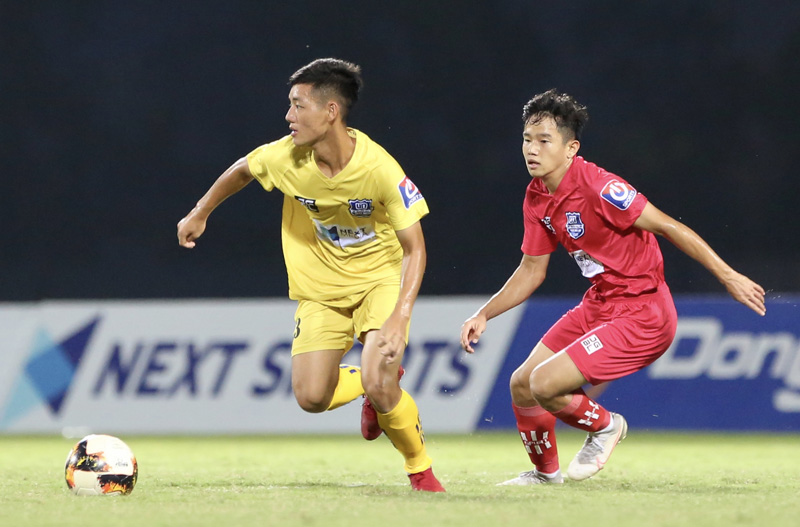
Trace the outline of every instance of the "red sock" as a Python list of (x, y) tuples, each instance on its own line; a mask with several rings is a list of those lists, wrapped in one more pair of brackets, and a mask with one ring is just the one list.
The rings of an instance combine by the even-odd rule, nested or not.
[(540, 472), (551, 474), (559, 470), (559, 465), (555, 433), (555, 417), (549, 412), (539, 406), (528, 408), (519, 407), (512, 403), (513, 410), (516, 417), (517, 425), (523, 443), (531, 461)]
[(572, 399), (567, 406), (552, 414), (569, 425), (590, 432), (596, 432), (602, 430), (610, 424), (611, 420), (611, 414), (604, 408), (588, 397), (581, 388), (572, 393)]

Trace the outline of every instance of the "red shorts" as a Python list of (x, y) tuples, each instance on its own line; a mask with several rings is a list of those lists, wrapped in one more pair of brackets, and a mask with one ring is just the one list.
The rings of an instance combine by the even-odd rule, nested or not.
[(657, 291), (631, 298), (602, 300), (588, 293), (580, 304), (569, 311), (547, 331), (541, 341), (554, 352), (565, 350), (586, 379), (593, 385), (619, 378), (638, 371), (652, 363), (666, 351), (674, 339), (677, 325), (677, 313), (668, 287), (662, 283)]

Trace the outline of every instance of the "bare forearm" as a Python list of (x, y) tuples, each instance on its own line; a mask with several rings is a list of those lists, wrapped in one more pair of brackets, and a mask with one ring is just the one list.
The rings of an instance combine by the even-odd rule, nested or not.
[(735, 271), (695, 232), (687, 226), (679, 222), (675, 221), (664, 226), (662, 235), (679, 249), (702, 265), (717, 278), (720, 282), (725, 283)]
[(401, 286), (395, 310), (399, 315), (409, 320), (420, 289), (426, 265), (426, 251), (423, 247), (404, 255), (401, 276)]
[(537, 256), (531, 256), (525, 255), (517, 269), (498, 292), (476, 312), (475, 316), (482, 316), (489, 320), (517, 306), (527, 300), (530, 296), (544, 281), (549, 260), (549, 255)]
[(719, 257), (703, 239), (689, 228), (679, 222), (675, 222), (663, 230), (663, 235), (685, 253), (703, 265), (724, 285), (732, 297), (762, 316), (766, 314), (765, 293), (763, 287), (733, 269)]
[(695, 232), (690, 228), (674, 218), (662, 212), (650, 203), (647, 203), (642, 213), (633, 226), (648, 231), (665, 238), (683, 252), (701, 264), (719, 280), (724, 283), (737, 273), (721, 259), (711, 247)]
[(660, 211), (648, 202), (642, 213), (633, 226), (648, 231), (666, 238), (684, 253), (700, 263), (724, 285), (733, 298), (741, 302), (762, 316), (766, 313), (764, 288), (747, 277), (737, 272), (721, 259), (701, 237), (687, 226)]
[(496, 294), (462, 325), (461, 338), (461, 344), (464, 350), (469, 353), (474, 353), (474, 345), (478, 343), (481, 335), (485, 330), (489, 320), (521, 304), (541, 285), (545, 277), (549, 261), (549, 254), (536, 256), (524, 255), (520, 264), (513, 274)]
[(214, 183), (205, 194), (197, 203), (192, 212), (206, 217), (220, 204), (229, 197), (238, 192), (251, 182), (253, 178), (250, 172), (245, 157), (235, 163), (224, 172)]
[(544, 279), (544, 276), (536, 277), (532, 279), (519, 269), (517, 270), (497, 293), (491, 297), (487, 303), (482, 306), (476, 314), (482, 315), (489, 320), (519, 305), (528, 299), (533, 292), (540, 286)]

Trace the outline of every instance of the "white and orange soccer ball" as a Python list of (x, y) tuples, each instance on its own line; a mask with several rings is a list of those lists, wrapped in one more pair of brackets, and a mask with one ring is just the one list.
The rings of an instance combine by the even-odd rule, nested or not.
[(78, 442), (69, 453), (65, 466), (65, 477), (67, 485), (74, 494), (83, 496), (102, 495), (126, 495), (131, 493), (136, 483), (138, 474), (138, 465), (131, 449), (121, 440), (115, 436), (93, 434), (85, 437)]

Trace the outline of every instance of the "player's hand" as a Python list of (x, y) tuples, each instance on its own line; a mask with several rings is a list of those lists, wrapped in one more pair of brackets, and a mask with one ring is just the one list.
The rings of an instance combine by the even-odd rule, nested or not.
[(189, 248), (193, 248), (196, 244), (195, 240), (202, 235), (206, 227), (206, 219), (191, 212), (177, 223), (177, 235), (179, 244), (184, 247)]
[(461, 333), (461, 347), (468, 353), (475, 353), (472, 345), (477, 343), (482, 333), (485, 331), (487, 323), (485, 316), (476, 314), (463, 323)]
[(732, 297), (762, 316), (766, 315), (765, 298), (765, 290), (747, 277), (739, 273), (734, 271), (732, 275), (723, 282), (729, 293)]
[(400, 316), (395, 316), (393, 313), (386, 321), (380, 329), (378, 340), (378, 351), (385, 357), (388, 364), (392, 364), (399, 358), (401, 358), (406, 345), (405, 338), (406, 328), (408, 324), (407, 320)]

